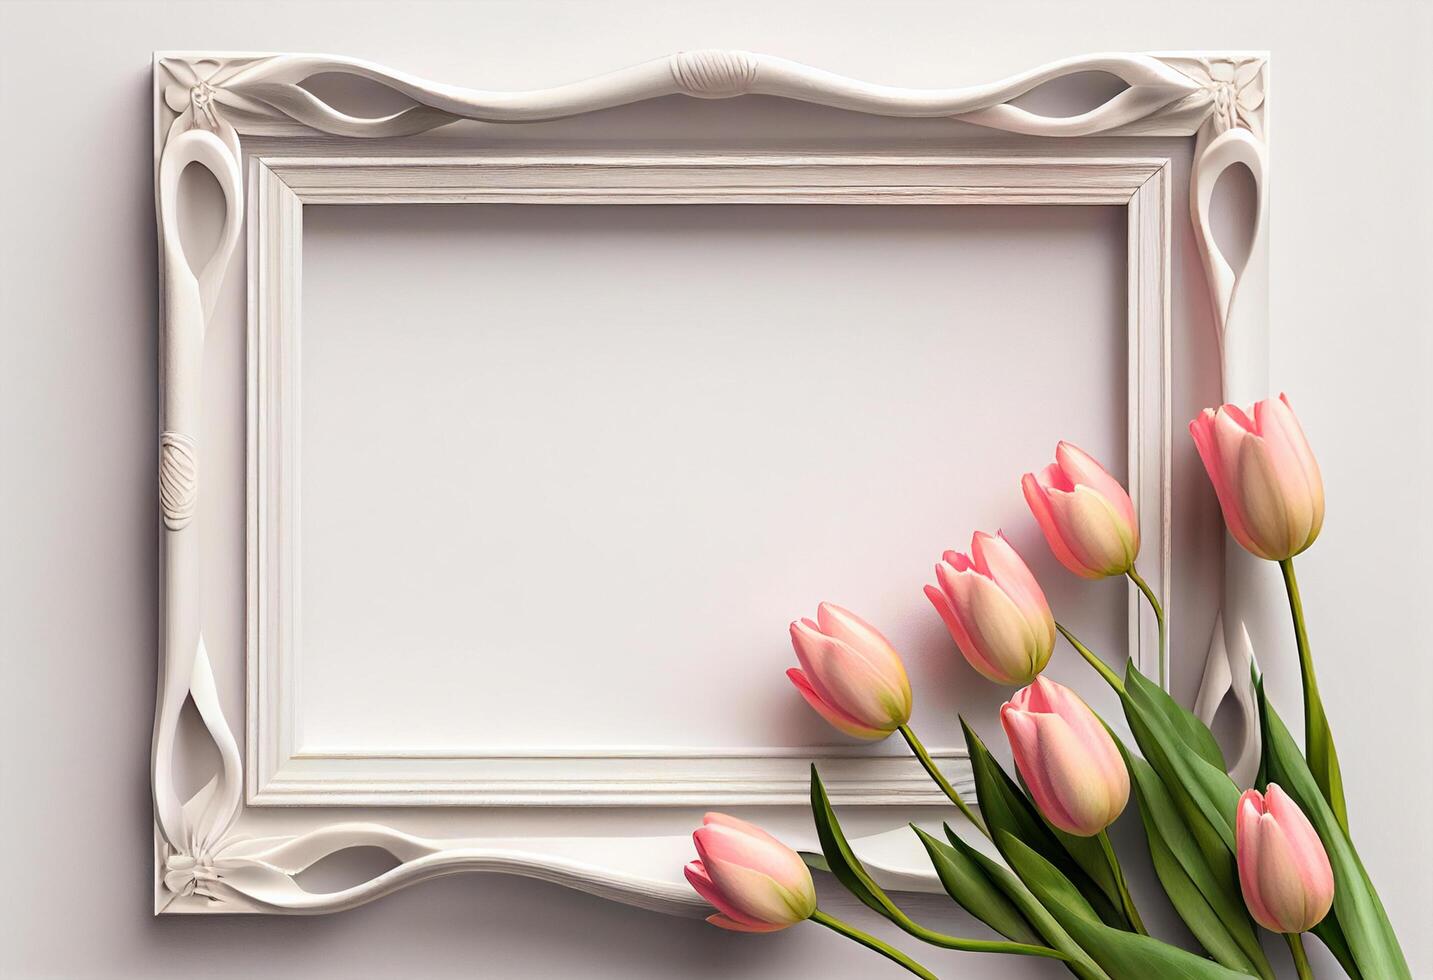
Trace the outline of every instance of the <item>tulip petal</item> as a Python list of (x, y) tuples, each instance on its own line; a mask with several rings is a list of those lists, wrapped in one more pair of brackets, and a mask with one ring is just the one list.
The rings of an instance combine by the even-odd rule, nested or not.
[(1311, 910), (1307, 906), (1307, 896), (1300, 876), (1297, 871), (1294, 852), (1283, 829), (1271, 814), (1266, 813), (1260, 818), (1257, 836), (1259, 843), (1254, 869), (1259, 895), (1274, 924), (1274, 930), (1282, 933), (1303, 932)]
[(1108, 826), (1123, 810), (1129, 797), (1129, 775), (1112, 739), (1091, 709), (1072, 691), (1041, 676), (1001, 707), (1001, 718), (1018, 768), (1041, 812), (1051, 824), (1077, 836), (1091, 836)]
[(714, 914), (705, 920), (710, 924), (731, 931), (756, 934), (776, 932), (788, 928), (790, 924), (781, 923), (777, 924), (748, 923), (735, 919), (723, 914)]
[(1238, 871), (1242, 896), (1253, 918), (1267, 928), (1277, 928), (1274, 918), (1262, 898), (1257, 870), (1260, 859), (1260, 823), (1263, 813), (1263, 799), (1256, 789), (1245, 791), (1239, 802), (1236, 820), (1236, 846)]
[(1277, 483), (1277, 477), (1264, 440), (1250, 435), (1243, 442), (1236, 471), (1235, 488), (1250, 536), (1258, 546), (1257, 554), (1270, 560), (1280, 560), (1290, 556), (1297, 533), (1293, 528), (1287, 500)]
[(1052, 491), (1046, 496), (1057, 527), (1068, 530), (1062, 538), (1081, 566), (1086, 577), (1105, 577), (1124, 573), (1133, 565), (1135, 557), (1134, 543), (1115, 509), (1103, 496), (1086, 486), (1080, 485), (1070, 492)]
[(1057, 524), (1049, 499), (1049, 492), (1033, 474), (1027, 473), (1022, 477), (1021, 486), (1024, 497), (1051, 550), (1059, 561), (1073, 573), (1086, 578), (1098, 578), (1079, 559), (1064, 540)]
[(837, 639), (824, 635), (802, 624), (792, 624), (792, 637), (797, 656), (813, 689), (829, 704), (835, 705), (867, 727), (891, 730), (908, 720), (911, 706), (909, 683), (902, 668), (898, 677), (875, 665), (851, 646)]
[(726, 900), (710, 877), (701, 860), (688, 862), (684, 869), (684, 874), (689, 883), (700, 896), (730, 920), (756, 930), (762, 929), (768, 924), (749, 916), (736, 909)]
[[(998, 666), (987, 659), (974, 642), (947, 594), (935, 586), (926, 585), (924, 589), (926, 595), (944, 622), (959, 651), (973, 669), (992, 682), (1008, 685), (1022, 682), (1005, 674)], [(955, 573), (941, 571), (949, 565), (937, 566), (937, 578)]]
[(709, 813), (704, 818), (704, 825), (694, 833), (694, 839), (699, 841), (707, 854), (718, 859), (761, 870), (790, 891), (809, 891), (812, 887), (810, 872), (798, 854), (775, 837), (744, 821), (721, 814)]
[(1110, 787), (1101, 779), (1092, 778), (1089, 754), (1070, 725), (1060, 716), (1044, 714), (1029, 715), (1036, 727), (1039, 750), (1036, 764), (1043, 774), (1043, 783), (1049, 796), (1050, 811), (1045, 814), (1057, 827), (1077, 836), (1092, 836), (1105, 828), (1117, 815)]
[(1002, 534), (995, 536), (977, 533), (972, 544), (972, 550), (983, 569), (992, 579), (1018, 606), (1033, 630), (1041, 631), (1046, 641), (1043, 646), (1052, 649), (1055, 641), (1055, 624), (1048, 602), (1038, 582), (1014, 548)]
[[(961, 653), (976, 671), (993, 682), (1006, 685), (1022, 684), (1029, 680), (1031, 655), (1023, 646), (1015, 646), (1013, 655), (1008, 647), (992, 646), (982, 634), (969, 600), (971, 589), (966, 586), (966, 581), (980, 581), (999, 592), (990, 580), (973, 570), (957, 572), (950, 565), (943, 563), (935, 567), (940, 590), (927, 586), (927, 595), (940, 613)], [(1018, 611), (1007, 598), (1008, 610), (1014, 610), (1019, 620)]]
[(884, 636), (874, 627), (847, 609), (823, 601), (818, 607), (817, 623), (821, 633), (845, 643), (858, 653), (872, 662), (872, 666), (882, 670), (898, 670), (904, 674), (904, 666), (899, 656)]
[(1056, 460), (1059, 467), (1074, 484), (1088, 486), (1111, 503), (1117, 512), (1135, 532), (1137, 541), (1138, 527), (1137, 516), (1131, 499), (1124, 486), (1090, 455), (1069, 442), (1061, 441), (1056, 447)]
[(1323, 521), (1323, 491), (1321, 474), (1296, 417), (1292, 413), (1285, 397), (1267, 399), (1255, 404), (1255, 418), (1265, 443), (1269, 458), (1289, 512), (1289, 542), (1294, 554), (1304, 550), (1317, 536)]
[(1267, 811), (1276, 821), (1285, 834), (1292, 853), (1293, 866), (1298, 872), (1307, 900), (1307, 910), (1310, 915), (1316, 915), (1315, 922), (1322, 919), (1332, 902), (1334, 883), (1331, 864), (1322, 843), (1308, 818), (1293, 800), (1276, 784), (1270, 783), (1266, 796)]
[(1217, 416), (1214, 410), (1206, 409), (1190, 423), (1189, 430), (1217, 497), (1225, 523), (1231, 535), (1245, 549), (1257, 554), (1257, 547), (1248, 531), (1229, 477), (1224, 465), (1223, 456), (1215, 432)]
[(1062, 829), (1074, 826), (1075, 822), (1055, 793), (1042, 760), (1041, 733), (1034, 714), (1022, 711), (1008, 703), (1001, 708), (1000, 719), (1011, 746), (1015, 765), (1038, 809), (1050, 823)]
[[(779, 923), (790, 924), (810, 916), (810, 909), (803, 910), (803, 905), (799, 898), (768, 875), (752, 868), (710, 857), (703, 851), (703, 843), (697, 839), (697, 849), (705, 868), (719, 895), (743, 918), (765, 923)], [(717, 906), (724, 912), (731, 914), (727, 909)], [(814, 909), (814, 892), (811, 903)]]
[[(984, 676), (999, 683), (1004, 681), (997, 676), (1000, 672), (979, 653), (945, 592), (936, 586), (926, 585), (923, 590), (943, 621), (961, 653), (974, 668)], [(937, 565), (936, 569), (937, 579), (941, 577), (941, 566)]]
[(975, 571), (950, 574), (938, 569), (942, 585), (981, 659), (993, 665), (1007, 683), (1026, 683), (1034, 676), (1037, 647), (1036, 635), (1018, 606), (989, 578)]
[(866, 740), (879, 740), (888, 736), (889, 732), (869, 727), (823, 700), (812, 686), (806, 674), (798, 668), (789, 668), (786, 674), (810, 706), (830, 724), (847, 735)]

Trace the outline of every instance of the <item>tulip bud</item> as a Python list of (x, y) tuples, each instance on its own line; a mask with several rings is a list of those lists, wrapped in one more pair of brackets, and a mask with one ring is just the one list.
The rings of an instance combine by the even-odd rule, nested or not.
[(1052, 653), (1056, 634), (1055, 623), (1044, 593), (1024, 562), (1004, 537), (978, 532), (973, 536), (970, 555), (948, 550), (934, 570), (940, 587), (927, 585), (924, 590), (966, 660), (983, 676), (997, 683), (1015, 686), (1027, 684), (1043, 670)]
[(719, 910), (706, 921), (722, 928), (743, 932), (776, 932), (811, 917), (818, 905), (811, 875), (799, 854), (751, 823), (718, 813), (705, 814), (702, 826), (692, 834), (699, 859), (686, 864), (684, 874), (697, 893)]
[(1073, 691), (1042, 676), (1018, 692), (1001, 709), (1001, 721), (1012, 748), (1015, 763), (1041, 813), (1053, 826), (1073, 835), (1085, 837), (1097, 835), (1118, 817), (1128, 801), (1129, 779), (1125, 764), (1113, 740), (1093, 711)]
[(1311, 929), (1325, 917), (1333, 903), (1334, 883), (1331, 866), (1320, 838), (1297, 804), (1276, 784), (1270, 782), (1264, 795), (1250, 788), (1239, 799), (1236, 823), (1236, 848), (1240, 883), (1244, 901), (1256, 921), (1266, 928), (1279, 933), (1299, 933)]
[(837, 729), (856, 737), (871, 740), (883, 739), (909, 720), (912, 708), (912, 692), (901, 658), (880, 632), (854, 614), (843, 608), (823, 601), (818, 608), (817, 622), (805, 619), (790, 624), (791, 639), (801, 668), (790, 668), (786, 674), (812, 707)]
[(1132, 569), (1140, 547), (1139, 529), (1134, 506), (1125, 488), (1088, 454), (1066, 441), (1058, 443), (1055, 462), (1037, 474), (1025, 473), (1021, 485), (1026, 500), (1055, 556), (1075, 574), (1091, 579), (1122, 575)]
[(1324, 515), (1324, 495), (1320, 469), (1285, 395), (1255, 403), (1251, 417), (1232, 404), (1205, 410), (1188, 427), (1216, 492), (1228, 529), (1241, 546), (1259, 557), (1274, 561), (1287, 560), (1307, 549), (1319, 535)]

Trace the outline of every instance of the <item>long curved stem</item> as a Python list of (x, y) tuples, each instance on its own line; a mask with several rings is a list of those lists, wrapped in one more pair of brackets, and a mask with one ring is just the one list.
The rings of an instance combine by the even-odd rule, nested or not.
[(937, 767), (927, 751), (908, 724), (900, 726), (899, 730), (914, 754), (929, 775), (972, 825), (989, 839), (990, 834), (982, 818), (976, 814)]
[(1165, 613), (1156, 595), (1132, 565), (1127, 574), (1130, 579), (1139, 589), (1150, 604), (1157, 621), (1160, 682), (1162, 686), (1165, 682), (1165, 676), (1167, 660), (1167, 627)]
[(896, 948), (817, 909), (811, 916), (811, 920), (884, 956), (925, 980), (938, 980), (937, 975)]
[(1065, 638), (1098, 673), (1118, 692), (1124, 693), (1124, 683), (1107, 664), (1074, 636), (1066, 627), (1057, 622), (1056, 627)]
[(1122, 869), (1106, 831), (1101, 831), (1097, 836), (1104, 855), (1114, 875), (1123, 912), (1137, 933), (1143, 935), (1149, 935), (1135, 906)]
[(1348, 821), (1340, 768), (1330, 729), (1319, 692), (1312, 660), (1304, 612), (1292, 558), (1279, 561), (1288, 595), (1299, 655), (1304, 709), (1305, 755), (1316, 782), (1342, 827), (1347, 831)]
[(1289, 947), (1299, 980), (1313, 980), (1314, 975), (1302, 942), (1301, 934), (1295, 933), (1283, 934)]

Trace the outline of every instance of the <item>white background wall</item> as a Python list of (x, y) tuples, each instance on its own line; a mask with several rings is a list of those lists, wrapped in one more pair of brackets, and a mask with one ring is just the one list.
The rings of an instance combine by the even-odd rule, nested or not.
[[(521, 880), (471, 876), (432, 883), (352, 913), (323, 919), (152, 919), (147, 750), (153, 693), (157, 579), (155, 318), (149, 58), (151, 49), (336, 51), (491, 88), (540, 87), (694, 46), (763, 50), (862, 78), (919, 86), (982, 81), (1068, 54), (1100, 50), (1269, 48), (1274, 54), (1272, 331), (1274, 384), (1291, 390), (1323, 463), (1331, 514), (1321, 541), (1300, 563), (1329, 711), (1339, 738), (1361, 851), (1402, 933), (1415, 976), (1433, 969), (1433, 944), (1421, 925), (1432, 902), (1433, 724), (1426, 709), (1433, 686), (1426, 637), (1430, 432), (1431, 206), (1433, 3), (856, 3), (852, 2), (586, 3), (532, 0), (524, 3), (422, 4), (49, 3), (0, 5), (3, 333), (0, 363), (0, 562), (0, 746), (0, 973), (7, 977), (749, 976), (878, 974), (874, 960), (811, 927), (768, 938), (729, 937), (699, 923), (665, 919)], [(1056, 975), (991, 957), (931, 959), (951, 975)]]

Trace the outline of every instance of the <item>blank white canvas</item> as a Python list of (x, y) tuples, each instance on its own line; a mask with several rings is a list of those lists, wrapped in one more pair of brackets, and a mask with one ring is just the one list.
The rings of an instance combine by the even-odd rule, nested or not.
[[(967, 549), (972, 530), (1004, 528), (1041, 577), (1057, 610), (1117, 661), (1127, 646), (1126, 589), (1084, 586), (1057, 566), (1035, 529), (1018, 490), (1019, 474), (1047, 463), (1058, 438), (1074, 439), (1124, 476), (1127, 417), (1125, 209), (1112, 207), (782, 206), (330, 206), (306, 208), (302, 322), (301, 595), (296, 712), (299, 751), (456, 753), (513, 749), (808, 746), (842, 741), (802, 704), (782, 672), (794, 662), (785, 626), (829, 598), (874, 621), (905, 655), (917, 693), (916, 723), (929, 744), (959, 744), (956, 710), (988, 712), (1006, 693), (966, 668), (920, 590), (943, 548)], [(1054, 676), (1078, 675), (1079, 665), (1057, 663)]]

